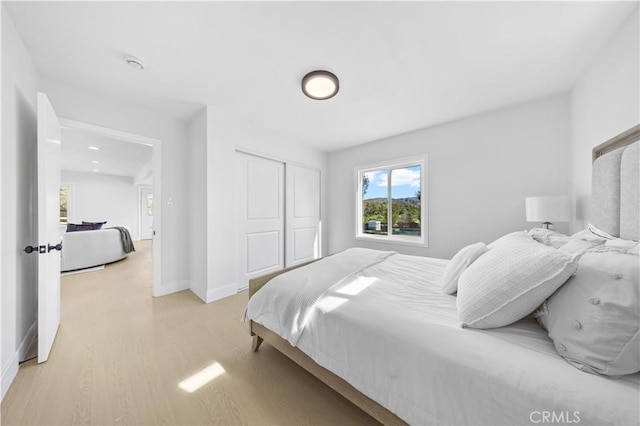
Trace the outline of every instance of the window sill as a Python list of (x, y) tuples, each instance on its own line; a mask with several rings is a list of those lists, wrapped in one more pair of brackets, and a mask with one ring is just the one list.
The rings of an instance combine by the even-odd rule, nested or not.
[(372, 236), (356, 235), (355, 240), (387, 244), (393, 244), (427, 248), (429, 242), (412, 240), (408, 238), (382, 236), (378, 237)]

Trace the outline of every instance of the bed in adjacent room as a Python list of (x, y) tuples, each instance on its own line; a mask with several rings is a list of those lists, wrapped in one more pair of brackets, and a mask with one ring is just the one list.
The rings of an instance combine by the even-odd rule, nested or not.
[(62, 239), (61, 272), (68, 272), (92, 268), (121, 260), (128, 256), (130, 252), (135, 251), (128, 227), (113, 227), (103, 228), (104, 223), (93, 223), (85, 222), (81, 224), (67, 224), (67, 230), (63, 235)]
[(383, 423), (436, 424), (529, 424), (534, 423), (639, 424), (640, 370), (638, 252), (638, 173), (639, 142), (608, 153), (594, 162), (593, 210), (591, 227), (570, 237), (545, 229), (510, 233), (486, 246), (482, 242), (463, 248), (451, 261), (357, 248), (350, 249), (300, 267), (252, 280), (246, 317), (250, 322), (256, 351), (264, 339)]

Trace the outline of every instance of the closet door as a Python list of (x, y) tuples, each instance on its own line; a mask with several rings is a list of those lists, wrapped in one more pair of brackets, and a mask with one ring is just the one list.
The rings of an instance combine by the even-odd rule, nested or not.
[(285, 245), (286, 267), (291, 266), (319, 258), (321, 253), (320, 218), (320, 171), (287, 164), (286, 169), (286, 241)]
[(284, 225), (285, 221), (284, 164), (279, 162), (238, 152), (236, 156), (237, 164), (237, 204), (239, 236), (238, 246), (238, 289), (246, 288), (250, 278), (262, 275), (284, 268)]

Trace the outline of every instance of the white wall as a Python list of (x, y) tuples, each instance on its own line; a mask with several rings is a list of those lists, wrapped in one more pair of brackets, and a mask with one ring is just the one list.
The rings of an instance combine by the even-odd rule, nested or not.
[[(271, 158), (318, 169), (322, 175), (321, 220), (326, 216), (326, 153), (304, 146), (304, 141), (296, 140), (295, 136), (286, 134), (276, 129), (263, 129), (259, 132), (244, 119), (225, 109), (210, 104), (207, 108), (207, 143), (206, 148), (207, 170), (207, 261), (207, 303), (236, 293), (237, 254), (236, 249), (236, 219), (238, 215), (235, 211), (235, 166), (236, 146)], [(323, 232), (323, 240), (326, 240), (326, 232)], [(194, 246), (195, 251), (201, 249)]]
[(207, 111), (204, 107), (192, 120), (189, 126), (189, 172), (190, 194), (189, 228), (190, 240), (190, 289), (206, 303), (207, 297), (207, 276), (208, 272), (207, 259), (207, 232), (208, 228), (207, 217)]
[(106, 227), (113, 226), (130, 226), (132, 239), (138, 239), (138, 186), (133, 184), (133, 178), (96, 173), (91, 173), (63, 170), (61, 174), (61, 182), (73, 183), (73, 206), (70, 212), (69, 223), (80, 223), (84, 221), (94, 222), (107, 221)]
[(573, 232), (583, 229), (588, 225), (589, 211), (588, 203), (591, 190), (591, 178), (592, 148), (640, 123), (640, 52), (638, 7), (598, 55), (575, 85), (571, 93), (572, 128), (571, 149), (572, 171), (572, 193), (577, 203), (577, 219), (572, 225)]
[(1, 146), (2, 204), (2, 235), (0, 247), (1, 271), (1, 340), (0, 363), (2, 370), (2, 398), (17, 372), (19, 360), (28, 348), (35, 331), (37, 308), (37, 256), (27, 254), (21, 251), (24, 246), (37, 243), (36, 188), (36, 106), (37, 73), (29, 55), (7, 14), (2, 12), (2, 142)]
[(186, 123), (150, 109), (123, 101), (94, 95), (62, 83), (46, 79), (40, 79), (40, 90), (48, 94), (54, 108), (59, 116), (66, 118), (161, 140), (162, 144), (162, 171), (161, 188), (164, 197), (160, 200), (154, 200), (155, 207), (161, 209), (162, 244), (161, 275), (162, 284), (159, 294), (165, 294), (189, 288), (189, 237), (185, 222), (189, 215), (188, 154), (186, 149), (188, 141), (188, 127)]
[[(329, 191), (331, 195), (328, 216), (329, 230), (329, 252), (333, 253), (354, 246), (393, 250), (404, 253), (434, 257), (449, 258), (465, 245), (479, 241), (490, 242), (501, 235), (516, 230), (529, 229), (537, 224), (525, 222), (525, 196), (568, 194), (569, 109), (567, 95), (561, 95), (404, 134), (330, 154), (329, 159)], [(355, 190), (354, 167), (365, 164), (424, 153), (428, 155), (427, 178), (429, 248), (355, 240)], [(560, 231), (565, 230), (568, 224), (557, 224)]]

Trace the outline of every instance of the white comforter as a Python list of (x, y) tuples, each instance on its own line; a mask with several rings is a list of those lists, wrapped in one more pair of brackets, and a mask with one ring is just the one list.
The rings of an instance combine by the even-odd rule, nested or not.
[[(572, 367), (557, 355), (545, 331), (533, 320), (528, 318), (508, 327), (490, 330), (462, 329), (457, 318), (454, 296), (444, 295), (439, 288), (439, 280), (448, 261), (360, 249), (350, 249), (300, 269), (282, 275), (267, 284), (250, 299), (246, 316), (286, 338), (318, 363), (343, 378), (355, 387), (411, 424), (542, 424), (544, 419), (581, 424), (639, 424), (639, 374), (616, 380), (587, 374)], [(350, 274), (339, 264), (342, 257), (350, 260), (356, 266)], [(293, 299), (305, 301), (299, 310), (292, 310)], [(318, 277), (333, 277), (321, 285)], [(310, 283), (312, 288), (299, 290)]]

